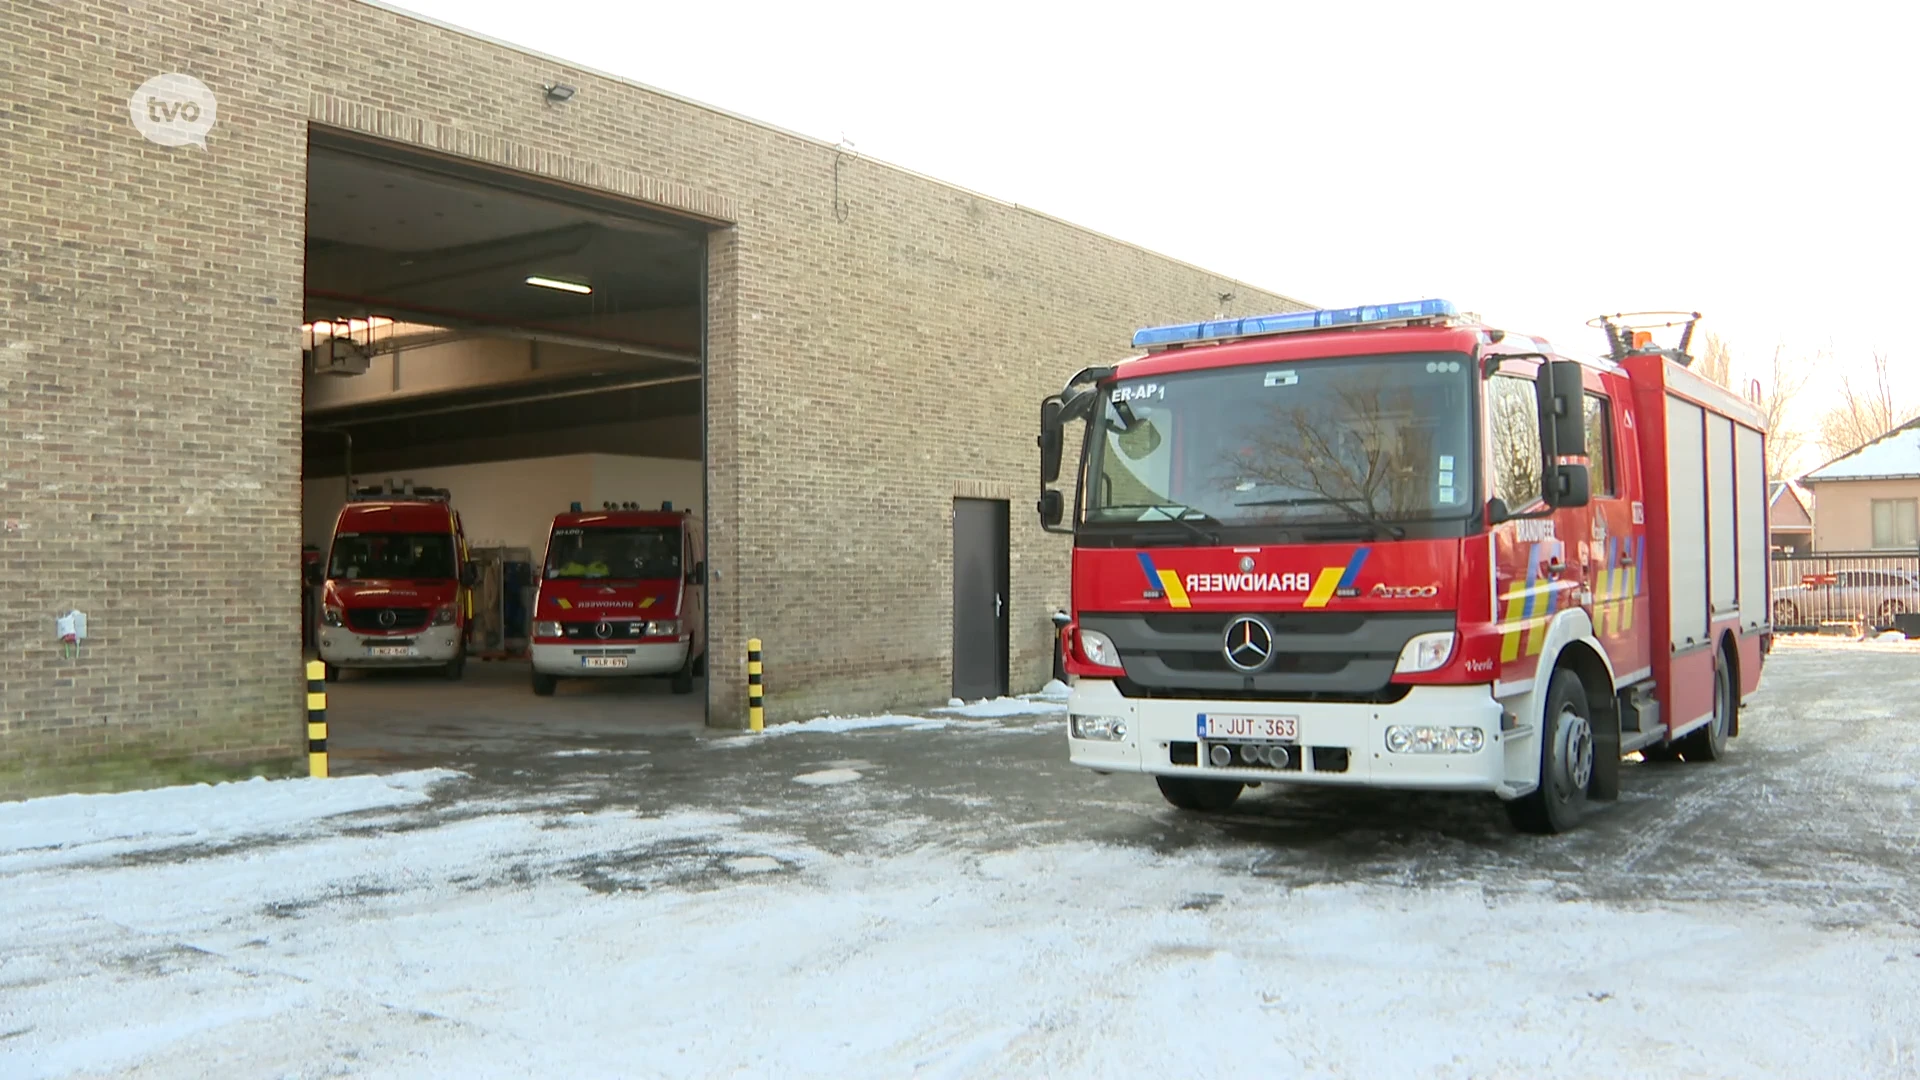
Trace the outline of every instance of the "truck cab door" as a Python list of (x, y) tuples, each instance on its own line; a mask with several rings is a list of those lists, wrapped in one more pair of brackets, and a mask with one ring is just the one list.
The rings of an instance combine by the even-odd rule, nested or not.
[(1582, 590), (1597, 638), (1619, 678), (1651, 672), (1651, 618), (1646, 603), (1643, 567), (1645, 556), (1645, 525), (1637, 441), (1632, 429), (1632, 398), (1624, 379), (1613, 385), (1597, 380), (1585, 397), (1591, 500), (1583, 546), (1587, 567)]

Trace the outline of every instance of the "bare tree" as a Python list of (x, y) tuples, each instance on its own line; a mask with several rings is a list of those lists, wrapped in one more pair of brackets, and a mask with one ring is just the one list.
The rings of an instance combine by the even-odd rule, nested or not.
[(1794, 401), (1806, 388), (1812, 367), (1800, 358), (1788, 355), (1783, 346), (1776, 346), (1770, 364), (1764, 372), (1754, 372), (1737, 359), (1730, 344), (1716, 334), (1707, 333), (1703, 350), (1691, 368), (1698, 374), (1755, 402), (1765, 418), (1767, 439), (1766, 464), (1770, 480), (1782, 478), (1806, 444), (1805, 434), (1793, 424), (1789, 417)]
[(1839, 401), (1822, 416), (1819, 423), (1818, 438), (1824, 450), (1835, 458), (1849, 454), (1891, 431), (1908, 417), (1912, 408), (1904, 401), (1896, 398), (1890, 380), (1890, 358), (1884, 352), (1875, 350), (1870, 374), (1866, 379), (1844, 374), (1839, 379)]
[(1734, 366), (1731, 350), (1726, 341), (1710, 331), (1705, 338), (1705, 345), (1699, 357), (1691, 366), (1694, 372), (1723, 387), (1732, 389)]
[(1265, 407), (1266, 421), (1248, 429), (1242, 445), (1224, 453), (1215, 468), (1223, 492), (1248, 484), (1297, 491), (1303, 496), (1281, 500), (1267, 509), (1273, 516), (1287, 516), (1286, 505), (1318, 501), (1389, 519), (1432, 512), (1437, 456), (1434, 431), (1420, 420), (1426, 415), (1417, 390), (1404, 384), (1388, 385), (1384, 375), (1371, 379), (1356, 378), (1307, 406), (1281, 405)]
[(1769, 481), (1786, 478), (1793, 462), (1805, 445), (1804, 433), (1790, 422), (1788, 412), (1793, 400), (1804, 391), (1810, 377), (1810, 368), (1796, 358), (1787, 356), (1782, 346), (1776, 346), (1767, 377), (1761, 383), (1759, 404), (1766, 423), (1766, 466)]

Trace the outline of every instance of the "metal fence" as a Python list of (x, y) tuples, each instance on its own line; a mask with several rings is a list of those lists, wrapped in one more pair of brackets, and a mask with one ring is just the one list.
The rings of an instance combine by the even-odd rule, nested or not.
[(1920, 612), (1920, 551), (1897, 552), (1846, 552), (1775, 558), (1771, 564), (1772, 620), (1777, 630), (1815, 629), (1824, 624), (1852, 623), (1871, 628), (1885, 628), (1912, 622), (1899, 616)]

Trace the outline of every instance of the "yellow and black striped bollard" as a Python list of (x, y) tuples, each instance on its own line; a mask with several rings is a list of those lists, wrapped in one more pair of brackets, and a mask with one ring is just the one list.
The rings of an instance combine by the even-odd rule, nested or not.
[(763, 731), (764, 723), (762, 648), (762, 642), (756, 638), (748, 641), (748, 694), (750, 730), (758, 732)]
[(307, 663), (307, 741), (310, 776), (324, 779), (329, 776), (327, 739), (325, 676), (325, 664), (317, 659)]

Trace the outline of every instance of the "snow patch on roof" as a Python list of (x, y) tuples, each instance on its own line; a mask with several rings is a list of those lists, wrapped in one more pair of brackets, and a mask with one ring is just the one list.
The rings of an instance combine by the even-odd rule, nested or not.
[(1803, 482), (1814, 483), (1832, 481), (1891, 478), (1920, 478), (1920, 427), (1903, 425), (1877, 440), (1808, 474), (1803, 478)]

